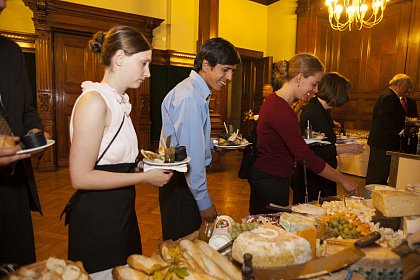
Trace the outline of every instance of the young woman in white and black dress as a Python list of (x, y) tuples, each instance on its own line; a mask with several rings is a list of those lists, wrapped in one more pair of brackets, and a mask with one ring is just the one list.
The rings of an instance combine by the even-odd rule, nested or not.
[(68, 259), (82, 261), (87, 271), (92, 273), (108, 269), (125, 263), (128, 256), (135, 253), (142, 254), (140, 234), (135, 211), (135, 184), (144, 183), (159, 187), (167, 183), (172, 175), (171, 171), (155, 169), (144, 173), (131, 173), (138, 153), (138, 142), (130, 116), (131, 106), (128, 95), (124, 92), (129, 88), (138, 88), (150, 74), (149, 67), (152, 52), (149, 42), (139, 31), (127, 26), (117, 26), (106, 32), (97, 32), (89, 43), (92, 51), (100, 55), (101, 62), (106, 69), (101, 83), (86, 82), (82, 83), (83, 92), (75, 103), (70, 123), (70, 136), (72, 141), (70, 153), (70, 174), (73, 188), (78, 190), (71, 200), (71, 206), (68, 212), (69, 230)]

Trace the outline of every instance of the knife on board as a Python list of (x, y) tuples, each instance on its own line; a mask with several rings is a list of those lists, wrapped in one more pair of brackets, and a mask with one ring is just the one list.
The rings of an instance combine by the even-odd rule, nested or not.
[(282, 206), (272, 203), (268, 203), (270, 204), (266, 206), (267, 209), (276, 211), (277, 212), (284, 212), (291, 213), (293, 212), (291, 208), (290, 207)]
[(358, 246), (351, 245), (336, 253), (301, 264), (287, 266), (267, 269), (259, 268), (254, 268), (255, 279), (277, 280), (282, 279), (301, 279), (319, 276), (344, 268), (354, 263), (366, 255), (358, 248), (361, 248), (371, 244), (378, 239), (379, 233), (375, 232), (358, 240), (359, 242), (355, 241)]

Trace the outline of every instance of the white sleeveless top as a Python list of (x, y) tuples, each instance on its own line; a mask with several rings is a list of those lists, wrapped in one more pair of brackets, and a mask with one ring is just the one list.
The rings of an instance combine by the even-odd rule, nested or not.
[(125, 92), (123, 96), (119, 94), (107, 84), (103, 83), (95, 83), (88, 81), (82, 83), (83, 92), (76, 101), (73, 110), (70, 121), (70, 140), (72, 140), (73, 134), (73, 115), (78, 102), (81, 97), (88, 92), (94, 91), (99, 93), (105, 101), (107, 106), (111, 112), (112, 118), (111, 122), (102, 139), (99, 152), (97, 159), (100, 157), (117, 132), (122, 122), (125, 113), (125, 119), (122, 127), (118, 135), (98, 164), (101, 165), (107, 164), (130, 163), (134, 162), (138, 154), (138, 143), (137, 138), (131, 119), (129, 115), (131, 111), (131, 105), (129, 101), (129, 97)]

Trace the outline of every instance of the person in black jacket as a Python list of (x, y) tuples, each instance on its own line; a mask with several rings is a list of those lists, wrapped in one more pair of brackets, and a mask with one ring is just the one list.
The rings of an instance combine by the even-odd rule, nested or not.
[[(0, 263), (11, 263), (21, 265), (29, 264), (36, 261), (33, 229), (31, 215), (31, 210), (41, 212), (41, 208), (30, 158), (26, 158), (15, 162), (13, 166), (0, 167)], [(29, 133), (35, 133), (42, 130), (43, 126), (33, 103), (32, 93), (30, 89), (23, 53), (17, 44), (8, 38), (0, 36), (0, 94), (1, 98), (0, 107), (0, 112), (9, 124), (14, 136), (21, 137)], [(6, 6), (6, 0), (0, 0), (0, 13)]]
[(406, 114), (401, 102), (400, 98), (406, 96), (412, 86), (412, 80), (408, 75), (402, 74), (397, 74), (389, 81), (389, 88), (384, 91), (377, 99), (373, 110), (372, 123), (368, 141), (370, 148), (370, 153), (366, 180), (366, 184), (381, 184), (386, 185), (389, 174), (391, 161), (390, 156), (386, 155), (386, 151), (398, 151), (400, 146), (400, 138), (399, 133), (403, 130)]
[[(332, 168), (337, 168), (337, 154), (350, 153), (355, 154), (363, 152), (364, 146), (357, 143), (336, 145), (336, 136), (334, 132), (334, 123), (328, 110), (334, 107), (338, 107), (346, 103), (349, 98), (348, 94), (351, 87), (350, 81), (338, 73), (330, 72), (325, 75), (319, 85), (319, 91), (302, 110), (300, 117), (300, 124), (302, 135), (309, 121), (313, 131), (325, 133), (326, 140), (332, 144), (322, 146), (316, 145), (311, 147), (315, 154), (327, 162)], [(335, 182), (327, 179), (307, 170), (308, 201), (313, 201), (317, 199), (319, 192), (321, 192), (321, 197), (334, 196), (337, 194)], [(293, 204), (301, 203), (305, 202), (305, 198), (306, 192), (305, 188), (303, 167), (298, 163), (294, 172), (292, 185), (293, 191)]]
[(419, 117), (418, 112), (417, 105), (415, 100), (407, 96), (403, 97), (401, 99), (401, 103), (402, 102), (404, 101), (402, 99), (405, 98), (407, 106), (406, 115), (406, 117), (413, 118), (417, 118)]

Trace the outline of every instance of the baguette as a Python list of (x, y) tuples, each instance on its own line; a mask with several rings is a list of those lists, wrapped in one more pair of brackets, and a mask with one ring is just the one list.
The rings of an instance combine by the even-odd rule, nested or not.
[(115, 280), (147, 280), (150, 278), (146, 274), (130, 267), (124, 266), (117, 266), (112, 269), (112, 274)]
[(188, 270), (189, 275), (183, 279), (186, 280), (217, 280), (219, 279), (214, 277), (201, 272), (194, 271)]
[(185, 240), (181, 240), (179, 244), (181, 248), (193, 258), (204, 272), (207, 274), (223, 280), (231, 278), (206, 255), (202, 252), (198, 246), (192, 241), (184, 239)]
[(205, 273), (204, 272), (192, 256), (186, 252), (183, 252), (182, 255), (185, 261), (185, 264), (188, 269), (191, 270), (201, 273)]
[(194, 240), (195, 244), (199, 247), (201, 251), (217, 264), (221, 269), (233, 279), (241, 280), (242, 279), (242, 275), (241, 271), (226, 258), (219, 253), (207, 243), (201, 240), (196, 239), (198, 240)]
[(141, 255), (136, 254), (132, 254), (134, 255), (130, 255), (127, 259), (127, 262), (131, 267), (143, 272), (149, 275), (153, 274), (157, 271), (161, 270), (169, 266), (169, 264), (165, 262), (155, 259)]

